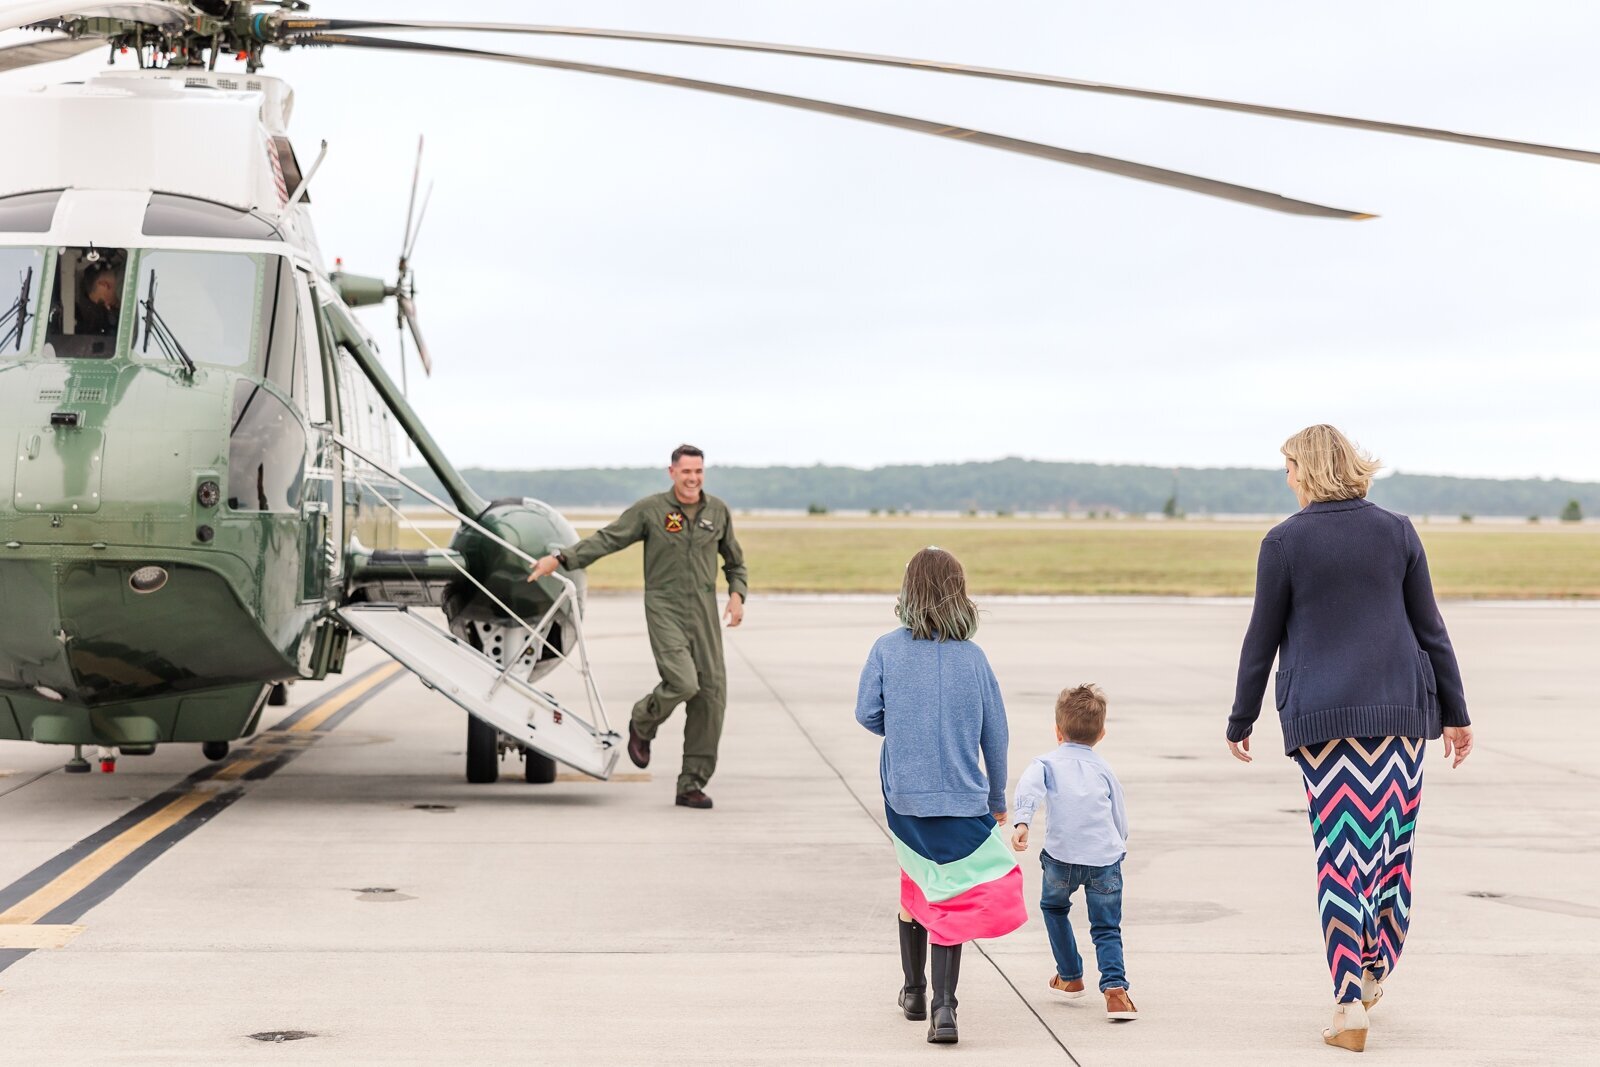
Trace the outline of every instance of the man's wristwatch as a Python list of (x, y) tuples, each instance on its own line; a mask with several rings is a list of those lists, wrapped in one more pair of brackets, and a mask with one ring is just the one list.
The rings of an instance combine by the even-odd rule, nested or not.
[(553, 554), (562, 568), (571, 569), (565, 553), (561, 551), (558, 551)]

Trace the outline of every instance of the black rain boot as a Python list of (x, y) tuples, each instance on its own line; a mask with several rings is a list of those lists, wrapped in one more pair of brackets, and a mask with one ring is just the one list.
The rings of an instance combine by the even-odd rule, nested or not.
[(930, 1005), (928, 1039), (929, 1043), (955, 1043), (959, 1041), (955, 1009), (958, 1005), (955, 993), (959, 977), (961, 945), (947, 946), (933, 944), (931, 956), (932, 1001)]
[(913, 921), (898, 920), (900, 952), (904, 981), (898, 1002), (908, 1020), (922, 1020), (927, 1017), (926, 976), (926, 963), (928, 943), (927, 931), (921, 924)]

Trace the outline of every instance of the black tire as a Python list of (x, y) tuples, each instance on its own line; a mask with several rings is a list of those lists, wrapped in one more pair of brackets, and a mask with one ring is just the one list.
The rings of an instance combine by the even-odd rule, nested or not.
[(474, 716), (468, 715), (466, 754), (466, 775), (469, 782), (475, 784), (491, 784), (499, 779), (499, 735), (495, 728), (482, 722)]
[(268, 700), (269, 706), (286, 706), (288, 703), (288, 687), (286, 683), (279, 682), (273, 685)]
[(550, 784), (556, 780), (558, 768), (555, 760), (530, 749), (524, 749), (524, 777), (526, 782), (533, 784)]
[(207, 741), (202, 744), (202, 754), (207, 760), (214, 761), (222, 760), (229, 754), (230, 744), (226, 741)]

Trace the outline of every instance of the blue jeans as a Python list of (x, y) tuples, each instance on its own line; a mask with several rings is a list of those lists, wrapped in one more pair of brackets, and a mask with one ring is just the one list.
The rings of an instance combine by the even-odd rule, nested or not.
[(1122, 895), (1121, 861), (1102, 867), (1062, 863), (1042, 851), (1041, 857), (1044, 879), (1041, 907), (1059, 977), (1068, 981), (1082, 979), (1084, 972), (1084, 962), (1078, 950), (1069, 919), (1072, 895), (1080, 886), (1084, 888), (1088, 915), (1100, 976), (1099, 987), (1101, 991), (1111, 988), (1128, 988), (1124, 967), (1123, 948), (1120, 928)]

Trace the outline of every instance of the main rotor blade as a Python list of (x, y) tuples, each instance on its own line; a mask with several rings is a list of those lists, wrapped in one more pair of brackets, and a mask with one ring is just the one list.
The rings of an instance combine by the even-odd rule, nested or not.
[(415, 305), (410, 297), (400, 294), (397, 298), (398, 305), (416, 345), (419, 359), (426, 375), (431, 377), (431, 359), (429, 351), (420, 331)]
[(1600, 152), (1496, 138), (1426, 127), (1276, 107), (1088, 81), (1053, 75), (868, 53), (761, 42), (610, 29), (512, 23), (393, 20), (306, 19), (297, 22), (322, 24), (329, 30), (366, 29), (405, 29), (480, 32), (626, 40), (810, 57), (881, 66), (922, 70), (1114, 95), (1421, 138), (1600, 164)]
[(58, 36), (0, 48), (0, 72), (18, 69), (33, 65), (69, 58), (105, 47), (105, 42), (97, 39), (75, 39), (68, 37)]
[(333, 34), (309, 34), (299, 39), (305, 43), (422, 53), (490, 60), (522, 65), (582, 72), (702, 91), (854, 119), (1037, 157), (1291, 214), (1359, 220), (1374, 217), (1370, 214), (1301, 201), (1243, 186), (1107, 156), (1086, 153), (932, 121), (809, 98), (649, 72), (571, 61), (397, 40)]
[(57, 0), (33, 0), (33, 2), (0, 7), (0, 31), (57, 19), (70, 20), (80, 18), (109, 18), (143, 22), (174, 30), (188, 25), (192, 17), (187, 5), (160, 0), (119, 0), (107, 3), (88, 3)]

